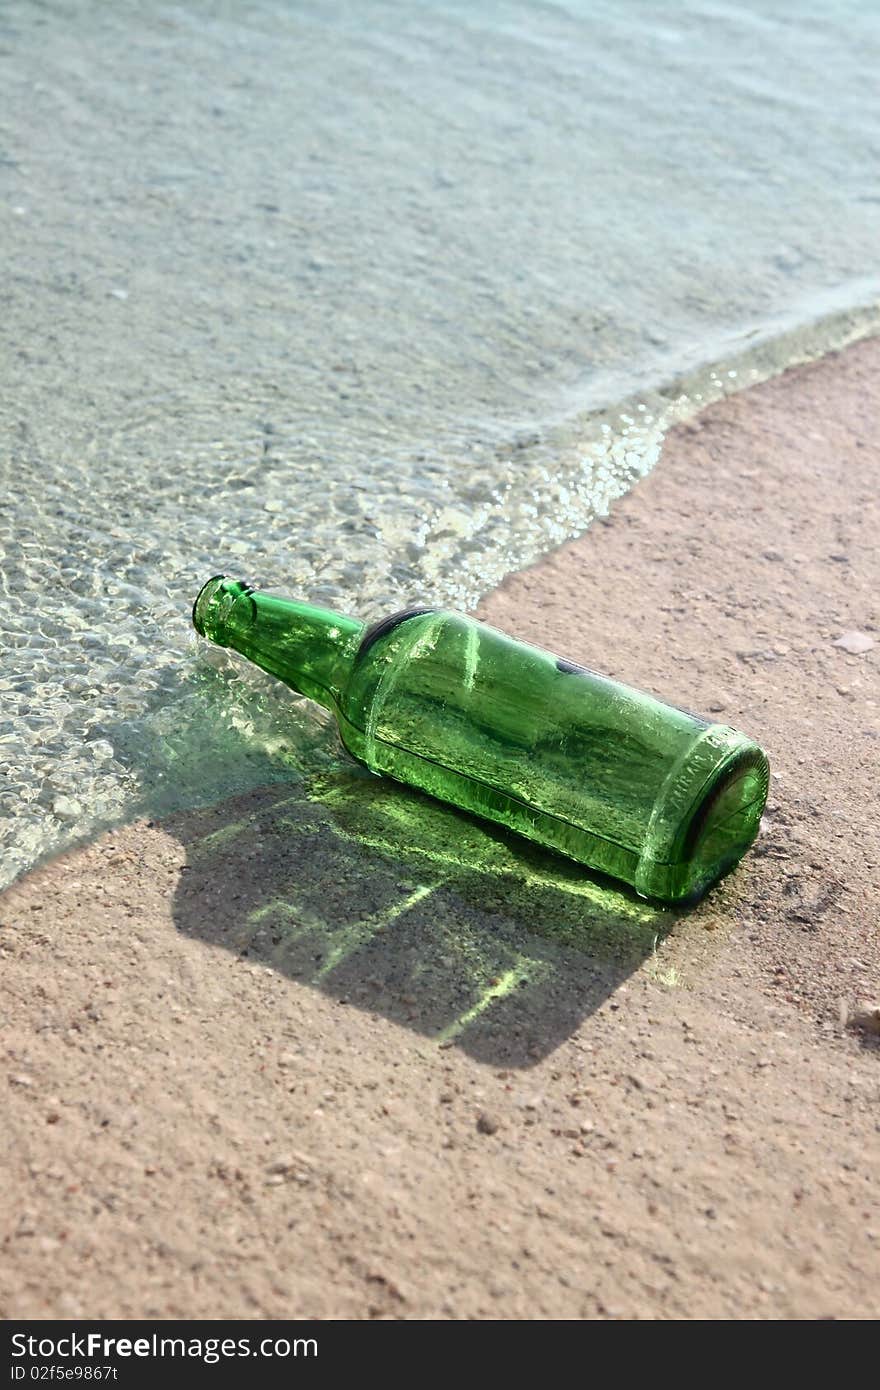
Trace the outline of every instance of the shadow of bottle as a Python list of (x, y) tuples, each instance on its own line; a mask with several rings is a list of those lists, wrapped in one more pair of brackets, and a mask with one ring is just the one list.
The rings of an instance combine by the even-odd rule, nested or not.
[(176, 815), (164, 824), (186, 846), (188, 862), (173, 904), (179, 931), (260, 961), (351, 1006), (372, 1011), (495, 1065), (526, 1067), (554, 1050), (653, 950), (675, 914), (647, 904), (504, 831), (352, 767), (315, 775), (291, 790), (272, 785), (205, 809)]
[[(368, 1010), (497, 1066), (527, 1067), (550, 1053), (649, 956), (681, 913), (646, 902), (622, 887), (498, 827), (361, 769), (346, 756), (328, 719), (309, 702), (297, 701), (275, 681), (231, 679), (228, 667), (207, 662), (190, 671), (166, 719), (152, 719), (116, 737), (143, 789), (141, 813), (163, 816), (162, 827), (185, 847), (188, 861), (175, 894), (172, 913), (180, 932), (271, 967), (350, 1006)], [(252, 788), (230, 795), (229, 786)]]

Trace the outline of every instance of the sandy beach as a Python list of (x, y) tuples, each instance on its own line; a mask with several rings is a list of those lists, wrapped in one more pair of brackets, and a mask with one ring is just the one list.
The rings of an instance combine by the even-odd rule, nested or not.
[(358, 772), (316, 775), (302, 787), (274, 786), (162, 821), (128, 824), (35, 870), (0, 898), (6, 1121), (0, 1133), (0, 1316), (8, 1318), (870, 1318), (880, 1313), (880, 1041), (869, 1006), (880, 1004), (880, 552), (880, 340), (867, 341), (725, 400), (668, 436), (658, 468), (587, 534), (506, 581), (479, 609), (486, 621), (752, 734), (767, 748), (774, 773), (764, 832), (743, 864), (688, 915), (656, 909), (506, 835)]

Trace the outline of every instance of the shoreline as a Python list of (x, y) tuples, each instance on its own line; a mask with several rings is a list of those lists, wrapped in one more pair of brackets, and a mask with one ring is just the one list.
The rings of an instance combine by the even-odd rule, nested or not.
[[(659, 465), (583, 536), (508, 578), (477, 609), (486, 621), (685, 707), (715, 712), (768, 747), (773, 773), (766, 831), (740, 867), (688, 915), (654, 910), (478, 824), (351, 774), (256, 790), (220, 804), (114, 829), (19, 879), (0, 899), (9, 1000), (3, 1032), (10, 1090), (1, 1219), (11, 1255), (0, 1281), (2, 1317), (806, 1318), (878, 1316), (880, 1229), (877, 1040), (842, 1026), (840, 1012), (880, 998), (880, 831), (870, 820), (880, 761), (880, 501), (880, 339), (868, 339), (715, 403), (667, 435)], [(859, 656), (833, 644), (852, 629), (875, 642)]]
[[(495, 478), (501, 493), (494, 506), (480, 505), (480, 527), (500, 528), (506, 511), (517, 510), (519, 523), (517, 541), (476, 557), (472, 567), (458, 547), (478, 532), (458, 537), (443, 570), (442, 545), (427, 572), (442, 576), (442, 584), (454, 597), (453, 605), (470, 609), (478, 606), (512, 574), (541, 563), (546, 555), (586, 533), (656, 468), (669, 433), (712, 406), (775, 379), (796, 368), (810, 365), (880, 335), (880, 301), (867, 295), (853, 305), (836, 306), (834, 294), (827, 295), (828, 310), (795, 322), (784, 316), (750, 334), (730, 339), (722, 355), (700, 359), (697, 365), (658, 374), (637, 393), (624, 386), (612, 405), (589, 407), (573, 398), (564, 412), (524, 426), (524, 438), (534, 435), (534, 446), (547, 455), (548, 470), (543, 484), (536, 470), (524, 488), (515, 475)], [(509, 451), (520, 448), (516, 435)], [(524, 521), (529, 512), (536, 514), (531, 522)]]

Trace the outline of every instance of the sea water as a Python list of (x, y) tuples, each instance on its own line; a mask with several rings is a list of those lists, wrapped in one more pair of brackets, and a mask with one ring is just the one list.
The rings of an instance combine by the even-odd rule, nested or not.
[(418, 600), (467, 607), (505, 574), (586, 526), (656, 462), (667, 425), (706, 401), (876, 327), (880, 283), (880, 8), (871, 0), (742, 3), (585, 0), (190, 0), (145, 6), (130, 0), (6, 0), (0, 11), (0, 644), (0, 873), (6, 882), (65, 841), (136, 812), (179, 808), (333, 762), (336, 743), (321, 715), (222, 654), (201, 652), (189, 629), (189, 603), (202, 580), (221, 570), (369, 618)]

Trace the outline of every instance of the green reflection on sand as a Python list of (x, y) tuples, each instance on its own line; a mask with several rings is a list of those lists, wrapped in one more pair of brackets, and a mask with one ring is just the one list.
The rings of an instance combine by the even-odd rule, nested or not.
[[(295, 871), (276, 875), (263, 898), (247, 911), (237, 941), (249, 954), (269, 934), (274, 962), (312, 985), (340, 993), (371, 952), (406, 950), (406, 998), (438, 992), (438, 972), (457, 983), (444, 989), (449, 1003), (425, 1030), (440, 1044), (456, 1040), (516, 992), (552, 988), (553, 975), (562, 969), (556, 947), (613, 962), (627, 972), (649, 955), (674, 919), (674, 913), (649, 904), (516, 837), (392, 783), (346, 766), (305, 780), (293, 794), (275, 795), (258, 816), (244, 815), (190, 843), (191, 863), (205, 870), (231, 847), (260, 859), (266, 837), (290, 856)], [(413, 933), (422, 946), (413, 953)], [(406, 918), (409, 934), (400, 935)]]

